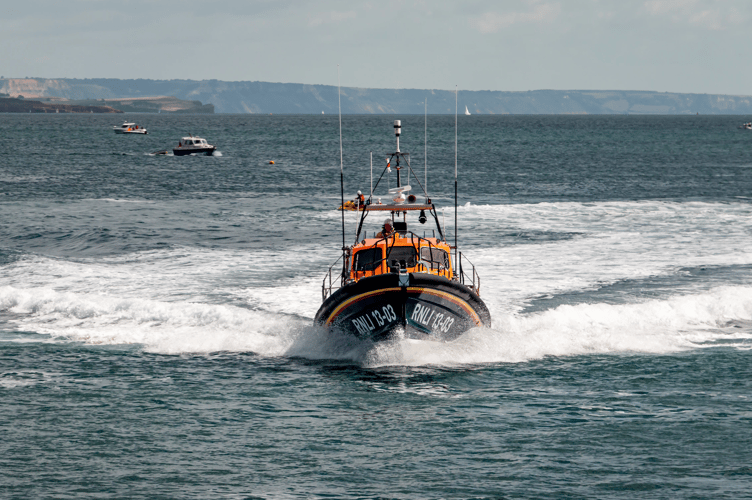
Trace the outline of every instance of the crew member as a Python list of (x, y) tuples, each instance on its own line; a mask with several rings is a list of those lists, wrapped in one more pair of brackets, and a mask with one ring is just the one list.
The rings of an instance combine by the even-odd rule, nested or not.
[(385, 238), (389, 236), (393, 231), (392, 223), (391, 219), (387, 218), (385, 221), (381, 232), (376, 235), (377, 238)]

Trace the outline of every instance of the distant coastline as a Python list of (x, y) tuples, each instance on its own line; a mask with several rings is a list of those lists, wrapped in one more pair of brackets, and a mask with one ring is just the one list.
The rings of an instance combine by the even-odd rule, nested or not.
[[(98, 88), (85, 85), (69, 84), (62, 80), (34, 79), (0, 79), (0, 100), (10, 100), (0, 107), (0, 112), (35, 112), (39, 113), (52, 112), (94, 113), (113, 112), (106, 109), (111, 109), (115, 112), (160, 113), (189, 113), (193, 114), (214, 113), (214, 106), (194, 99), (182, 99), (168, 95), (135, 95), (127, 90), (120, 95), (114, 96), (118, 92), (117, 87), (102, 96)], [(37, 102), (33, 105), (27, 103)]]
[[(231, 82), (215, 80), (188, 80), (0, 78), (0, 92), (12, 97), (22, 95), (27, 98), (69, 100), (68, 104), (110, 106), (124, 111), (143, 112), (296, 114), (335, 114), (338, 110), (337, 86), (249, 81)], [(459, 95), (459, 109), (467, 107), (472, 115), (495, 114), (597, 114), (684, 115), (707, 114), (752, 115), (752, 96), (613, 90), (536, 90), (519, 92), (501, 91), (461, 91)], [(455, 107), (454, 90), (424, 89), (374, 89), (343, 87), (341, 103), (343, 114), (423, 114), (426, 101), (429, 114), (453, 114)]]
[(15, 98), (6, 98), (0, 97), (0, 113), (123, 113), (123, 111), (107, 106), (89, 106), (65, 104), (57, 104), (44, 103), (39, 101)]

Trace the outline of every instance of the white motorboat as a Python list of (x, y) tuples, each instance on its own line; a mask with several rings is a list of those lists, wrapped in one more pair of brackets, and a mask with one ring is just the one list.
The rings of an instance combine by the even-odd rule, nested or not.
[(113, 127), (114, 132), (117, 134), (148, 134), (147, 129), (136, 124), (131, 122), (124, 122), (123, 125)]
[(206, 139), (191, 135), (190, 136), (181, 138), (177, 147), (173, 148), (173, 154), (176, 156), (181, 156), (194, 154), (211, 156), (216, 149), (216, 147), (207, 143)]

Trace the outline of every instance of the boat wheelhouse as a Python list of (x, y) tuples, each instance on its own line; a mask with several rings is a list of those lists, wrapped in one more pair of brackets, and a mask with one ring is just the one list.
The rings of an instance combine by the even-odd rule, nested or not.
[(140, 126), (135, 123), (131, 122), (125, 122), (120, 126), (114, 126), (113, 129), (116, 134), (140, 134), (144, 135), (148, 133), (146, 128)]
[(177, 147), (173, 148), (173, 154), (176, 156), (182, 156), (194, 154), (195, 155), (204, 155), (211, 156), (216, 149), (216, 147), (207, 143), (206, 139), (191, 135), (187, 136), (189, 137), (182, 137), (179, 142)]
[[(357, 337), (376, 341), (387, 339), (398, 331), (407, 338), (451, 341), (472, 327), (491, 325), (490, 313), (480, 297), (480, 279), (473, 265), (453, 246), (447, 241), (435, 207), (422, 185), (424, 198), (419, 202), (410, 185), (402, 185), (401, 170), (405, 169), (420, 184), (409, 163), (409, 154), (398, 151), (401, 122), (396, 120), (397, 151), (392, 154), (376, 185), (394, 168), (397, 173), (397, 187), (387, 190), (392, 199), (388, 204), (373, 201), (373, 190), (368, 199), (360, 195), (353, 201), (342, 205), (339, 209), (360, 212), (360, 217), (354, 245), (345, 246), (340, 260), (330, 267), (322, 285), (322, 304), (315, 317), (316, 324), (350, 333)], [(370, 215), (380, 224), (380, 232), (368, 235), (364, 227)], [(431, 217), (436, 229), (426, 230), (411, 229), (412, 224), (424, 225)]]

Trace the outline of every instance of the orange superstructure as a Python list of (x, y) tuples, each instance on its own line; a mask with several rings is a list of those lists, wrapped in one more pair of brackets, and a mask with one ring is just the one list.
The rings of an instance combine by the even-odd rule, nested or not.
[(356, 281), (362, 278), (393, 272), (398, 272), (403, 269), (410, 273), (415, 272), (427, 273), (452, 279), (453, 275), (450, 248), (447, 244), (437, 238), (423, 238), (411, 233), (407, 234), (396, 232), (386, 237), (365, 239), (351, 248), (349, 279)]

